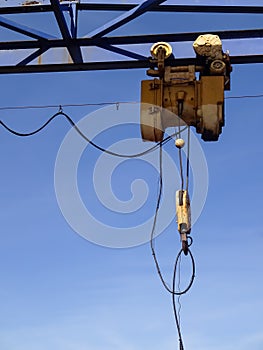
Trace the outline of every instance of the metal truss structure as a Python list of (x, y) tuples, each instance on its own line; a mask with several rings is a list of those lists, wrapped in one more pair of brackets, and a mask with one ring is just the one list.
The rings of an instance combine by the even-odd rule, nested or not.
[[(147, 0), (139, 4), (82, 3), (75, 1), (68, 1), (50, 0), (50, 3), (42, 4), (37, 1), (27, 1), (22, 5), (0, 7), (0, 27), (5, 28), (14, 33), (22, 34), (27, 40), (12, 40), (4, 41), (0, 39), (0, 74), (19, 73), (48, 72), (94, 70), (122, 69), (139, 68), (147, 68), (152, 64), (148, 56), (134, 51), (134, 45), (143, 44), (150, 44), (160, 41), (166, 41), (172, 43), (194, 41), (197, 36), (205, 33), (176, 33), (124, 36), (111, 36), (112, 32), (117, 29), (148, 12), (163, 13), (202, 13), (263, 14), (263, 6), (234, 6), (166, 5), (164, 0)], [(36, 13), (40, 14), (49, 13), (53, 15), (60, 32), (60, 36), (56, 37), (38, 30), (28, 27), (10, 19), (9, 17)], [(79, 13), (86, 11), (92, 12), (97, 11), (105, 12), (122, 11), (121, 15), (83, 37), (78, 37)], [(263, 28), (258, 29), (242, 30), (212, 31), (216, 34), (222, 39), (238, 39), (263, 38)], [(116, 54), (125, 59), (88, 61), (82, 51), (89, 47), (96, 47)], [(231, 56), (231, 64), (263, 63), (263, 53), (250, 55)], [(53, 50), (62, 49), (66, 50), (70, 59), (44, 63), (40, 58), (46, 53)], [(173, 59), (172, 65), (185, 65), (194, 64), (194, 57)], [(23, 59), (18, 58), (22, 53)], [(4, 55), (5, 59), (1, 59)]]

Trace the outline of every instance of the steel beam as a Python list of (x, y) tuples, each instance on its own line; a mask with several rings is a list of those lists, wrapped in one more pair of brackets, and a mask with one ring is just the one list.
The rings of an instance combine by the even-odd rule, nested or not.
[(134, 59), (139, 60), (143, 60), (148, 58), (144, 56), (127, 50), (114, 46), (110, 45), (106, 43), (104, 44), (102, 44), (96, 45), (101, 48), (118, 54)]
[[(263, 14), (263, 6), (260, 6), (220, 5), (155, 5), (149, 9), (148, 12), (172, 12), (199, 13), (229, 13), (236, 14), (240, 13), (247, 14)], [(128, 4), (122, 3), (118, 4), (82, 2), (77, 4), (77, 10), (86, 11), (128, 11), (135, 8), (139, 4)], [(52, 6), (48, 4), (46, 5), (20, 6), (0, 7), (0, 15), (7, 14), (32, 13), (52, 12)], [(64, 11), (67, 9), (68, 5), (64, 5), (62, 1), (61, 5)]]
[(13, 14), (31, 13), (35, 13), (52, 12), (52, 8), (51, 5), (36, 5), (32, 6), (8, 6), (0, 7), (0, 15)]
[[(263, 6), (251, 6), (219, 5), (155, 5), (149, 9), (148, 12), (161, 12), (196, 13), (224, 13), (241, 14), (239, 13), (248, 14), (263, 14)], [(94, 11), (128, 11), (132, 9), (138, 5), (135, 4), (129, 4), (121, 3), (123, 4), (93, 3), (85, 3), (83, 2), (78, 5), (79, 10)]]
[(26, 65), (31, 62), (36, 58), (37, 58), (49, 49), (47, 48), (41, 48), (39, 49), (28, 56), (17, 64), (17, 66), (22, 66)]
[[(107, 70), (138, 69), (142, 68), (146, 69), (153, 65), (149, 60), (131, 60), (129, 61), (115, 61), (97, 62), (74, 64), (44, 64), (36, 65), (14, 66), (0, 66), (0, 74), (7, 74), (30, 73), (52, 72), (81, 71), (90, 71)], [(231, 64), (248, 64), (263, 63), (263, 55), (248, 55), (246, 56), (234, 56), (230, 57)], [(178, 59), (170, 60), (169, 63), (173, 66), (189, 65), (193, 65), (197, 62), (195, 58), (185, 58), (183, 59)]]
[(158, 5), (166, 1), (167, 0), (147, 0), (133, 9), (132, 9), (101, 27), (87, 34), (87, 36), (92, 38), (101, 37), (117, 29), (127, 23), (140, 16), (151, 9), (153, 6)]
[(0, 17), (0, 26), (4, 27), (8, 29), (24, 35), (38, 40), (45, 40), (53, 38), (55, 38), (55, 37), (45, 33), (28, 27), (17, 23), (11, 20), (7, 19), (3, 17)]
[[(22, 72), (91, 70), (111, 69), (144, 68), (149, 65), (149, 60), (144, 56), (133, 51), (128, 45), (142, 44), (150, 44), (160, 41), (166, 41), (171, 43), (182, 42), (193, 42), (197, 36), (207, 32), (182, 33), (127, 36), (104, 36), (107, 34), (149, 11), (178, 13), (182, 12), (205, 13), (246, 13), (263, 14), (263, 6), (238, 6), (174, 5), (162, 5), (166, 0), (145, 0), (141, 5), (135, 4), (83, 3), (68, 1), (50, 0), (51, 5), (44, 5), (5, 7), (0, 8), (0, 14), (53, 12), (61, 33), (62, 38), (56, 38), (45, 33), (23, 26), (0, 16), (0, 26), (4, 27), (27, 36), (36, 40), (28, 40), (0, 42), (0, 50), (10, 50), (10, 56), (16, 54), (16, 50), (26, 50), (30, 49), (35, 51), (22, 60), (16, 67), (0, 66), (1, 73), (10, 72)], [(77, 18), (79, 10), (84, 11), (124, 11), (125, 13), (89, 34), (90, 37), (78, 38), (77, 33)], [(131, 59), (127, 61), (83, 62), (81, 47), (89, 47), (91, 46), (97, 47), (126, 56)], [(27, 65), (44, 52), (53, 48), (66, 48), (71, 56), (73, 64), (66, 63), (37, 65)], [(222, 40), (242, 39), (263, 38), (263, 29), (214, 31), (213, 34), (217, 34)], [(262, 55), (251, 55), (249, 56), (238, 56), (230, 63), (262, 63)], [(70, 21), (69, 27), (64, 16), (66, 10)], [(188, 63), (195, 58), (188, 58)], [(179, 64), (177, 59), (174, 64)], [(124, 49), (121, 45), (127, 45)]]
[(73, 39), (67, 25), (59, 0), (50, 0), (53, 11), (55, 16), (62, 36), (73, 62), (77, 64), (78, 63), (82, 63), (83, 61), (81, 50), (80, 48)]
[[(148, 35), (122, 36), (116, 36), (97, 38), (78, 38), (74, 40), (78, 46), (86, 47), (91, 46), (121, 45), (146, 44), (154, 43), (160, 41), (166, 41), (171, 43), (182, 42), (192, 42), (196, 39), (198, 35), (205, 34), (208, 32), (191, 32), (189, 33), (158, 34)], [(39, 48), (43, 46), (50, 48), (66, 47), (65, 39), (51, 39), (43, 42), (29, 40), (23, 41), (0, 42), (0, 50), (30, 49)], [(218, 31), (213, 31), (213, 33), (219, 36), (222, 40), (241, 39), (250, 39), (263, 38), (263, 29), (253, 29), (251, 30), (240, 30)]]

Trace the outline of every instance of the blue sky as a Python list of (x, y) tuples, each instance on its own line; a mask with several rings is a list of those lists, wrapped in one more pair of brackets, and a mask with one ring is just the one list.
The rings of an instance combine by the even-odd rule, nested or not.
[[(1, 129), (1, 188), (0, 301), (0, 348), (4, 350), (90, 350), (105, 349), (110, 350), (175, 349), (178, 343), (172, 310), (171, 298), (162, 287), (157, 275), (148, 244), (128, 249), (112, 249), (92, 244), (74, 232), (61, 214), (54, 189), (54, 168), (58, 150), (70, 127), (65, 120), (59, 118), (38, 135), (28, 138), (18, 138)], [(182, 298), (181, 319), (185, 348), (199, 350), (262, 349), (263, 340), (262, 323), (263, 302), (262, 263), (263, 230), (262, 225), (262, 122), (263, 98), (230, 99), (231, 96), (263, 94), (262, 80), (263, 64), (233, 66), (231, 91), (226, 93), (226, 125), (218, 143), (201, 143), (206, 157), (209, 173), (209, 190), (204, 210), (192, 230), (194, 244), (192, 249), (197, 265), (196, 280), (190, 292)], [(140, 81), (146, 78), (145, 70), (63, 73), (1, 76), (1, 107), (28, 105), (61, 105), (69, 103), (95, 103), (113, 101), (139, 101)], [(154, 32), (177, 31), (215, 29), (260, 27), (262, 16), (237, 16), (226, 21), (225, 16), (203, 16), (193, 14), (186, 27), (187, 15), (172, 23), (169, 16), (163, 15), (164, 28), (155, 22)], [(22, 132), (31, 131), (48, 119), (58, 108), (1, 111), (1, 119), (11, 127)], [(156, 242), (158, 255), (167, 281), (171, 280), (173, 262), (179, 248), (179, 239), (174, 220)], [(89, 193), (85, 191), (85, 176), (89, 177), (92, 170), (87, 149), (81, 161), (80, 185), (87, 205), (93, 205), (88, 201)], [(150, 215), (154, 208), (152, 202), (156, 197), (157, 173), (149, 174), (145, 171), (142, 177), (148, 183), (150, 194), (147, 209)], [(148, 16), (138, 24), (119, 30), (123, 34), (135, 33), (139, 28), (151, 33), (154, 17)], [(96, 108), (95, 107), (64, 107), (65, 111), (77, 122)], [(121, 199), (130, 198), (130, 188), (125, 182), (122, 187), (113, 188)], [(134, 163), (116, 175), (125, 180), (135, 167)], [(251, 43), (247, 50), (262, 54), (262, 48)], [(252, 4), (251, 1), (223, 1), (219, 4)], [(189, 1), (189, 3), (220, 3), (217, 1)], [(3, 31), (1, 40), (9, 40), (8, 32)], [(242, 45), (239, 50), (246, 54), (246, 46)], [(238, 44), (234, 43), (232, 48), (238, 51)], [(261, 1), (252, 1), (256, 5), (261, 5)], [(232, 49), (224, 42), (224, 49)], [(177, 55), (184, 56), (186, 49)], [(42, 27), (49, 27), (44, 20)], [(91, 151), (90, 157), (97, 155)], [(105, 136), (105, 145), (109, 141)]]

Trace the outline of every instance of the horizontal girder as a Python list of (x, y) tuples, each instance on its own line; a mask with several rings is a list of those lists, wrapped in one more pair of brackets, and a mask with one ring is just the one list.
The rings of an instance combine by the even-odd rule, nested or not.
[[(146, 0), (136, 4), (129, 4), (121, 3), (117, 4), (68, 1), (50, 0), (50, 4), (15, 6), (9, 7), (1, 6), (0, 11), (0, 26), (25, 36), (24, 40), (0, 40), (0, 74), (66, 71), (146, 68), (150, 66), (149, 53), (135, 45), (151, 44), (161, 41), (165, 41), (170, 43), (185, 42), (193, 42), (201, 34), (205, 34), (208, 32), (169, 33), (163, 34), (146, 34), (130, 36), (112, 36), (111, 32), (148, 12), (193, 13), (229, 13), (236, 14), (240, 13), (247, 14), (263, 14), (263, 6), (217, 6), (195, 5), (166, 5), (164, 0)], [(10, 20), (7, 15), (29, 13), (45, 13), (48, 12), (53, 13), (53, 17), (60, 32), (60, 36), (56, 37), (20, 24)], [(78, 11), (118, 11), (123, 12), (114, 19), (89, 33), (83, 37), (78, 37)], [(256, 29), (212, 31), (223, 40), (256, 39), (263, 39), (263, 28)], [(241, 56), (231, 57), (231, 64), (262, 63), (262, 52), (246, 55), (243, 51)], [(67, 51), (70, 59), (61, 60), (54, 50), (52, 64), (48, 58), (51, 51), (61, 47)], [(98, 63), (95, 55), (92, 60), (84, 50), (89, 47), (99, 47), (101, 56)], [(194, 58), (177, 59), (172, 64), (189, 64), (186, 62), (194, 62)], [(112, 60), (107, 59), (103, 60), (103, 53), (112, 51)], [(116, 54), (123, 56), (124, 60), (119, 57), (114, 60)], [(181, 57), (182, 53), (174, 53)], [(10, 66), (10, 62), (16, 63)]]

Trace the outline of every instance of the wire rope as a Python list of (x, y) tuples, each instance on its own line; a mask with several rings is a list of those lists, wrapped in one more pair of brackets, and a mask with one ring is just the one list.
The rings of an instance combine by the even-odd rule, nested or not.
[[(154, 244), (154, 238), (157, 220), (161, 200), (162, 196), (163, 186), (163, 176), (162, 153), (163, 152), (162, 145), (160, 143), (159, 148), (159, 188), (156, 205), (152, 228), (151, 233), (150, 241), (150, 245), (157, 272), (161, 282), (164, 287), (172, 296), (172, 300), (174, 317), (179, 340), (179, 349), (184, 350), (184, 346), (183, 341), (180, 323), (180, 313), (181, 305), (179, 300), (180, 296), (188, 292), (192, 286), (195, 278), (195, 261), (192, 253), (189, 248), (193, 242), (192, 237), (189, 236), (190, 243), (188, 245), (188, 253), (190, 257), (192, 266), (192, 274), (189, 283), (185, 289), (181, 291), (180, 288), (180, 266), (181, 256), (184, 251), (183, 249), (180, 250), (176, 258), (174, 266), (172, 285), (172, 288), (169, 287), (163, 276), (156, 254)], [(178, 287), (176, 291), (176, 276), (178, 267), (179, 265), (179, 276)], [(176, 295), (178, 298), (179, 310), (177, 310), (176, 303)], [(188, 150), (187, 155), (189, 159), (189, 139), (188, 140)], [(187, 175), (189, 178), (189, 163), (186, 165), (188, 166)], [(188, 126), (188, 139), (190, 136), (190, 129)], [(179, 130), (178, 134), (180, 135), (180, 130)]]
[[(138, 101), (122, 101), (116, 102), (108, 102), (88, 103), (69, 103), (60, 105), (56, 104), (44, 105), (31, 105), (11, 106), (6, 106), (0, 107), (0, 110), (4, 111), (5, 110), (14, 110), (33, 109), (39, 109), (58, 108), (59, 106), (64, 107), (76, 107), (97, 106), (105, 106), (109, 105), (128, 104), (134, 104), (141, 103)], [(240, 99), (259, 98), (263, 98), (263, 94), (256, 94), (254, 95), (242, 95), (230, 96), (226, 96), (225, 99)]]
[(154, 260), (158, 275), (165, 289), (170, 293), (176, 295), (182, 295), (188, 292), (192, 285), (194, 281), (195, 275), (195, 263), (194, 258), (192, 254), (189, 249), (189, 254), (191, 259), (192, 269), (192, 274), (188, 285), (184, 290), (180, 291), (176, 291), (169, 287), (167, 283), (164, 279), (156, 254), (154, 244), (154, 238), (157, 220), (162, 194), (163, 186), (163, 182), (162, 155), (162, 144), (160, 144), (159, 147), (159, 188), (157, 200), (153, 222), (150, 239), (150, 244), (152, 255)]
[(186, 173), (186, 189), (187, 193), (189, 189), (189, 184), (190, 168), (190, 137), (191, 135), (190, 130), (190, 126), (188, 126), (187, 139), (187, 156)]
[(70, 107), (77, 107), (96, 106), (100, 106), (115, 105), (117, 106), (121, 104), (136, 104), (140, 102), (132, 101), (121, 101), (119, 102), (108, 102), (88, 103), (72, 103), (60, 105), (56, 105), (52, 104), (48, 105), (32, 105), (12, 106), (8, 106), (0, 107), (0, 110), (14, 110), (33, 109), (46, 109), (51, 108)]

